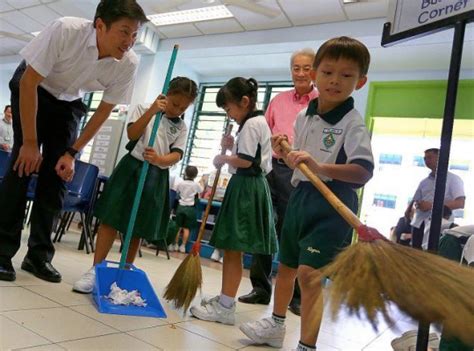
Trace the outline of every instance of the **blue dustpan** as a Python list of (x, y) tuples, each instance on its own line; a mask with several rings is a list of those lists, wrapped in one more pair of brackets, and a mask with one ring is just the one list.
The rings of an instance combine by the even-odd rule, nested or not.
[[(147, 173), (150, 164), (145, 160), (142, 167), (137, 189), (134, 200), (126, 233), (125, 234), (120, 263), (105, 261), (95, 266), (96, 279), (93, 293), (93, 297), (99, 311), (103, 313), (166, 318), (166, 315), (144, 271), (141, 270), (132, 265), (126, 264), (126, 259), (135, 223)], [(143, 307), (130, 305), (113, 305), (106, 297), (110, 292), (110, 287), (115, 281), (118, 287), (129, 291), (134, 290), (138, 290), (142, 298), (146, 300), (147, 306)], [(173, 50), (164, 85), (163, 93), (165, 96), (168, 90), (172, 72), (177, 54), (178, 47), (176, 44)], [(157, 133), (161, 116), (161, 112), (156, 115), (151, 134), (148, 146), (153, 147)]]
[[(93, 298), (99, 312), (103, 313), (162, 318), (167, 318), (166, 314), (145, 272), (132, 265), (126, 266), (130, 269), (120, 269), (118, 262), (104, 261), (95, 266), (96, 278), (95, 285), (93, 291)], [(125, 289), (129, 291), (134, 290), (138, 290), (142, 298), (146, 300), (147, 306), (143, 307), (130, 305), (128, 306), (112, 304), (106, 297), (110, 291), (110, 287), (114, 281), (121, 289)]]

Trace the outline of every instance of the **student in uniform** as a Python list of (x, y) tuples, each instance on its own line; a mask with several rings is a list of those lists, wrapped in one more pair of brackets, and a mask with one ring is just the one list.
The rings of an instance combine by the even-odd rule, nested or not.
[[(310, 101), (318, 96), (310, 75), (315, 55), (314, 49), (305, 48), (294, 52), (291, 57), (290, 62), (291, 77), (295, 88), (279, 93), (268, 104), (265, 115), (272, 134), (282, 133), (288, 136), (290, 144), (293, 140), (293, 128), (298, 112), (307, 107)], [(273, 155), (272, 160), (272, 171), (266, 176), (271, 190), (273, 206), (276, 217), (276, 231), (279, 241), (281, 236), (281, 230), (289, 198), (292, 191), (291, 179), (293, 172), (284, 162)], [(252, 285), (252, 292), (239, 297), (239, 301), (245, 303), (252, 303), (269, 304), (272, 293), (272, 255), (253, 255), (250, 270), (250, 278)], [(289, 306), (290, 311), (298, 315), (300, 314), (300, 291), (296, 281), (293, 297)]]
[[(169, 167), (179, 162), (185, 149), (187, 128), (181, 116), (197, 96), (197, 87), (195, 82), (185, 77), (175, 77), (170, 83), (168, 92), (166, 97), (160, 95), (151, 106), (138, 105), (132, 114), (127, 130), (130, 141), (127, 147), (130, 152), (123, 157), (107, 182), (103, 192), (96, 205), (94, 214), (101, 222), (98, 233), (93, 265), (73, 286), (73, 291), (81, 293), (92, 293), (95, 281), (95, 271), (94, 266), (105, 259), (118, 233), (126, 233), (142, 167), (144, 160), (148, 161), (150, 165), (146, 178), (142, 196), (127, 257), (127, 263), (133, 263), (142, 237), (149, 242), (160, 240), (166, 235), (170, 213), (169, 198)], [(156, 113), (164, 111), (153, 148), (147, 146), (149, 141)]]
[[(190, 229), (195, 228), (197, 222), (196, 219), (196, 208), (195, 204), (198, 194), (203, 191), (202, 186), (194, 181), (198, 174), (198, 169), (194, 166), (188, 165), (185, 170), (184, 180), (177, 185), (176, 189), (177, 193), (180, 197), (175, 220), (179, 229), (176, 236), (174, 244), (170, 244), (167, 251), (178, 251), (182, 253), (186, 253), (186, 244), (189, 237)], [(182, 241), (181, 246), (178, 246), (180, 234), (182, 232)]]
[[(28, 251), (21, 265), (22, 269), (30, 272), (38, 278), (52, 282), (61, 282), (61, 275), (51, 263), (55, 251), (51, 238), (53, 224), (62, 207), (66, 188), (64, 182), (71, 181), (74, 175), (74, 162), (76, 154), (90, 141), (110, 114), (115, 105), (129, 103), (133, 89), (138, 61), (136, 54), (131, 49), (134, 44), (141, 24), (148, 21), (141, 7), (133, 0), (101, 0), (97, 7), (94, 21), (73, 17), (62, 17), (48, 24), (39, 35), (31, 40), (20, 52), (23, 59), (9, 83), (13, 118), (14, 142), (10, 166), (0, 187), (0, 280), (14, 281), (17, 277), (11, 261), (20, 247), (28, 184), (32, 173), (38, 172), (38, 177), (34, 202), (32, 209)], [(79, 121), (86, 115), (87, 109), (82, 100), (85, 92), (104, 90), (103, 99), (78, 138)]]
[(208, 300), (203, 300), (200, 306), (192, 306), (189, 312), (197, 318), (231, 325), (235, 325), (235, 299), (242, 275), (242, 257), (244, 252), (263, 254), (274, 254), (277, 249), (276, 235), (273, 220), (270, 191), (265, 176), (271, 169), (271, 157), (270, 130), (262, 112), (256, 110), (258, 84), (255, 80), (236, 77), (227, 82), (219, 91), (216, 98), (216, 104), (225, 110), (229, 117), (235, 120), (239, 126), (235, 142), (231, 137), (224, 137), (222, 143), (223, 149), (232, 149), (232, 155), (219, 155), (214, 158), (214, 164), (217, 168), (227, 164), (232, 175), (226, 190), (210, 243), (214, 247), (224, 250), (222, 282), (221, 294)]
[(297, 351), (315, 350), (322, 316), (323, 305), (320, 268), (330, 263), (339, 251), (350, 244), (352, 229), (299, 170), (294, 167), (300, 163), (304, 163), (325, 182), (328, 187), (353, 211), (357, 214), (358, 200), (354, 189), (361, 187), (371, 178), (373, 170), (373, 158), (369, 136), (362, 117), (354, 107), (352, 92), (363, 87), (366, 82), (370, 58), (367, 48), (359, 41), (346, 37), (338, 37), (325, 42), (317, 52), (311, 74), (319, 93), (319, 97), (311, 101), (306, 109), (298, 114), (295, 124), (295, 139), (292, 152), (285, 154), (279, 145), (282, 140), (288, 140), (285, 135), (273, 135), (272, 140), (273, 149), (294, 171), (292, 183), (296, 187), (290, 198), (284, 221), (280, 246), (280, 263), (277, 276), (273, 315), (260, 321), (245, 323), (240, 326), (241, 331), (258, 344), (266, 343), (274, 347), (281, 347), (284, 341), (286, 311), (292, 295), (296, 276), (301, 287), (301, 333)]

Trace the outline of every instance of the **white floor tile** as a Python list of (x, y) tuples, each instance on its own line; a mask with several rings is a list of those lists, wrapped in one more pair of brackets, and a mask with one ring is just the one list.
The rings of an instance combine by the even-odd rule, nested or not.
[(23, 310), (40, 308), (57, 307), (60, 305), (48, 299), (34, 293), (22, 287), (0, 287), (0, 311), (8, 311)]
[(38, 334), (56, 343), (58, 342), (103, 335), (117, 332), (118, 331), (107, 326), (70, 309), (64, 307), (62, 308), (42, 309), (23, 311), (5, 312), (4, 315)]
[(168, 326), (164, 326), (129, 332), (129, 334), (134, 336), (164, 350), (191, 350), (196, 351), (200, 350), (205, 351), (230, 350), (232, 349), (218, 342), (210, 340), (204, 337), (183, 329), (179, 326), (170, 325)]
[(112, 334), (103, 336), (84, 339), (61, 343), (59, 345), (67, 350), (74, 351), (92, 350), (96, 351), (101, 350), (138, 350), (142, 351), (155, 350), (160, 350), (151, 345), (137, 339), (129, 335), (123, 334)]
[(50, 341), (25, 328), (11, 320), (5, 317), (0, 315), (0, 350), (9, 350), (19, 348), (23, 348), (35, 346), (40, 345), (50, 344)]

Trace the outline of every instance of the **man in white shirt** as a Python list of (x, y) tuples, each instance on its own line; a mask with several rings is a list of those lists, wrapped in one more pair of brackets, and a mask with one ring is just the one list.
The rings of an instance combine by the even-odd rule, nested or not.
[[(435, 178), (438, 160), (439, 149), (435, 148), (425, 150), (424, 160), (426, 165), (431, 171), (428, 177), (421, 181), (413, 197), (414, 205), (416, 209), (414, 217), (411, 223), (412, 229), (412, 247), (421, 249), (423, 240), (425, 225), (430, 218), (433, 204), (435, 185)], [(464, 208), (465, 202), (465, 197), (463, 180), (457, 175), (448, 171), (447, 176), (444, 203), (445, 206), (452, 210)]]
[[(39, 278), (53, 282), (61, 282), (61, 274), (50, 264), (54, 253), (54, 247), (51, 241), (51, 233), (54, 219), (62, 207), (65, 189), (64, 181), (71, 181), (74, 174), (74, 157), (93, 137), (118, 103), (129, 103), (131, 96), (138, 59), (132, 50), (139, 28), (147, 19), (141, 7), (133, 0), (101, 0), (97, 8), (94, 21), (72, 17), (59, 18), (50, 24), (19, 53), (25, 59), (16, 70), (10, 83), (14, 136), (11, 165), (0, 187), (0, 280), (14, 281), (16, 277), (11, 260), (20, 247), (20, 239), (26, 200), (26, 193), (30, 176), (33, 172), (38, 172), (35, 200), (32, 210), (28, 252), (20, 268), (32, 273)], [(86, 106), (81, 102), (85, 92), (104, 90), (103, 98), (81, 135), (77, 137), (79, 121), (86, 115)]]
[(0, 150), (10, 152), (11, 148), (13, 144), (13, 139), (12, 118), (11, 105), (6, 105), (4, 109), (4, 113), (3, 117), (0, 121)]

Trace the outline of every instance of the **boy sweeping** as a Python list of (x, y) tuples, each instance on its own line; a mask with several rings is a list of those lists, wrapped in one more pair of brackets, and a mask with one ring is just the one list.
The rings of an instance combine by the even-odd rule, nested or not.
[[(328, 187), (353, 211), (357, 213), (358, 201), (355, 189), (361, 187), (372, 177), (373, 161), (369, 135), (360, 114), (354, 108), (353, 91), (362, 88), (366, 82), (370, 58), (368, 50), (360, 41), (346, 37), (339, 37), (327, 41), (318, 49), (313, 66), (312, 78), (319, 92), (319, 97), (311, 101), (308, 107), (298, 114), (295, 124), (294, 150), (285, 155), (280, 146), (281, 141), (288, 138), (283, 135), (274, 135), (271, 140), (274, 151), (293, 169), (300, 163), (304, 163), (325, 182)], [(301, 335), (297, 351), (315, 350), (322, 317), (323, 305), (320, 269), (332, 261), (339, 251), (350, 243), (352, 229), (300, 171), (295, 169), (291, 182), (296, 188), (290, 198), (282, 230), (279, 265), (276, 283), (273, 316), (259, 321), (245, 323), (240, 326), (241, 331), (256, 343), (282, 348), (285, 334), (285, 316), (293, 291), (295, 278), (298, 278), (301, 290)]]

